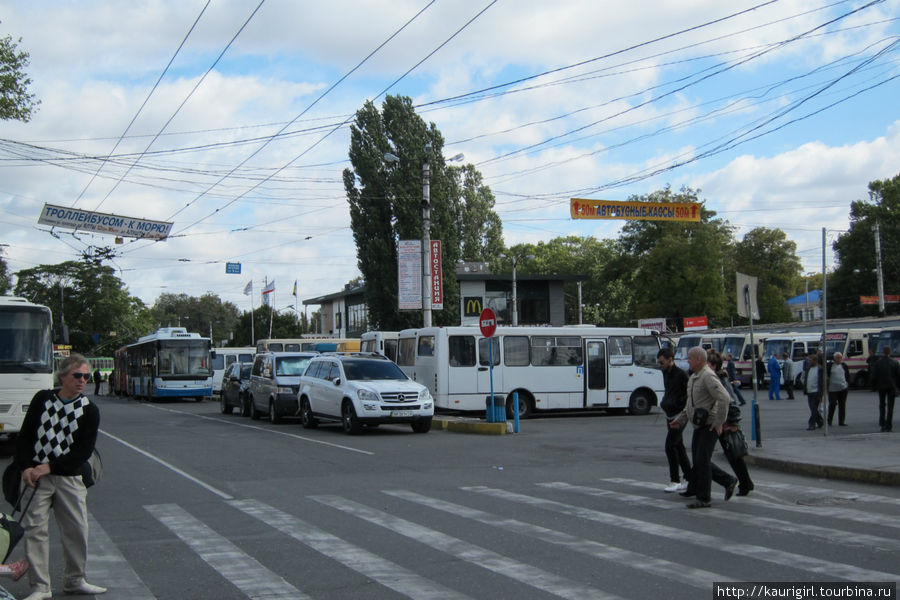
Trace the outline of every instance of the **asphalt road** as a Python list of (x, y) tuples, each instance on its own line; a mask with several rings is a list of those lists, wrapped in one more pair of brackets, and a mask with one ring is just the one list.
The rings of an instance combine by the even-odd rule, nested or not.
[[(714, 489), (714, 509), (686, 510), (684, 498), (660, 492), (667, 474), (662, 448), (665, 427), (661, 416), (555, 416), (524, 421), (519, 435), (485, 436), (437, 431), (416, 435), (406, 426), (383, 426), (359, 436), (347, 436), (335, 425), (304, 431), (296, 421), (275, 425), (219, 413), (216, 403), (148, 403), (101, 396), (101, 433), (98, 445), (104, 460), (104, 479), (88, 493), (91, 524), (89, 580), (111, 588), (103, 599), (184, 599), (507, 598), (711, 598), (713, 581), (897, 581), (900, 577), (900, 493), (899, 489), (808, 479), (774, 472), (754, 471), (757, 488), (750, 497), (721, 502), (722, 488)], [(797, 407), (762, 408), (769, 435), (794, 435), (793, 416), (767, 426), (765, 416), (802, 409), (803, 399)], [(61, 591), (63, 557), (56, 542), (51, 557), (55, 590)], [(20, 598), (28, 592), (27, 581), (4, 584)], [(860, 393), (856, 406), (862, 409), (869, 400)]]

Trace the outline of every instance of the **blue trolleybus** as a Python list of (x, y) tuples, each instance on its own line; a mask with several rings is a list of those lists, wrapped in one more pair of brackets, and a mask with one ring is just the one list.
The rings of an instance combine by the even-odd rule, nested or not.
[(211, 342), (197, 333), (189, 333), (182, 327), (161, 328), (155, 333), (142, 337), (135, 343), (125, 347), (126, 377), (126, 394), (149, 399), (170, 398), (194, 398), (197, 402), (212, 395), (212, 371), (210, 357)]

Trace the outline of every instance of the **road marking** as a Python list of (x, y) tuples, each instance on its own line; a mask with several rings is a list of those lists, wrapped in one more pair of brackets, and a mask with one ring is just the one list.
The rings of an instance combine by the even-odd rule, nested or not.
[(339, 444), (323, 441), (287, 432), (251, 425), (233, 420), (194, 414), (194, 413), (145, 404), (149, 408), (212, 421), (245, 428), (288, 437), (312, 443), (371, 456), (375, 456), (374, 452), (364, 450)]
[(584, 600), (585, 598), (619, 600), (619, 597), (551, 573), (532, 565), (522, 563), (505, 556), (459, 539), (341, 497), (321, 495), (308, 497), (311, 499), (409, 538), (466, 562), (510, 578), (518, 582), (532, 586), (553, 595), (574, 600)]
[(861, 493), (817, 487), (783, 483), (763, 483), (755, 485), (786, 491), (791, 491), (799, 493), (812, 493), (825, 494), (844, 499), (900, 505), (900, 498), (897, 498), (873, 494)]
[(424, 496), (417, 493), (401, 490), (384, 490), (386, 494), (454, 515), (474, 520), (481, 523), (535, 538), (541, 541), (554, 544), (626, 567), (642, 570), (654, 575), (708, 590), (710, 581), (734, 581), (731, 577), (638, 553), (629, 550), (574, 536), (561, 532), (460, 505)]
[[(900, 524), (896, 517), (877, 514), (850, 508), (817, 506), (802, 506), (761, 499), (749, 496), (741, 498), (741, 503), (748, 503), (773, 509), (809, 515), (824, 516), (894, 528), (900, 528)], [(659, 485), (648, 482), (643, 482), (625, 478), (608, 478), (601, 480), (606, 482), (625, 484), (637, 487), (658, 489)]]
[(214, 487), (191, 475), (181, 469), (154, 455), (118, 437), (103, 430), (100, 430), (101, 433), (140, 454), (164, 466), (174, 472), (197, 484), (211, 492), (226, 500), (232, 500), (233, 496)]
[[(891, 551), (900, 551), (900, 540), (892, 539), (831, 528), (789, 521), (762, 516), (735, 512), (714, 507), (703, 513), (718, 519), (733, 521), (741, 525), (748, 525), (770, 529), (780, 533), (817, 537), (829, 542), (838, 542), (848, 545), (855, 545), (869, 548), (873, 547)], [(560, 482), (537, 483), (541, 487), (562, 491), (579, 493), (596, 497), (610, 498), (614, 500), (666, 510), (683, 508), (682, 503), (665, 500), (652, 499), (646, 497)], [(659, 491), (659, 484), (651, 484), (654, 490)]]
[(155, 596), (148, 589), (97, 521), (88, 513), (89, 549), (89, 559), (87, 563), (87, 578), (96, 584), (109, 586), (109, 598), (115, 597), (121, 593), (121, 597), (131, 600), (155, 600)]
[(853, 581), (887, 581), (896, 579), (898, 574), (876, 571), (752, 544), (746, 544), (720, 537), (634, 519), (600, 511), (483, 486), (462, 487), (461, 489), (545, 509), (554, 512), (670, 539), (689, 542), (726, 553), (735, 554), (743, 558), (753, 558), (763, 561), (822, 574), (831, 577), (837, 577)]
[(298, 600), (310, 598), (258, 562), (228, 540), (211, 529), (175, 504), (150, 505), (143, 507), (195, 552), (208, 564), (232, 584), (253, 600)]
[(318, 552), (403, 595), (422, 600), (463, 600), (470, 597), (422, 577), (397, 564), (343, 540), (327, 532), (277, 509), (260, 502), (252, 500), (233, 500), (230, 505), (304, 544)]

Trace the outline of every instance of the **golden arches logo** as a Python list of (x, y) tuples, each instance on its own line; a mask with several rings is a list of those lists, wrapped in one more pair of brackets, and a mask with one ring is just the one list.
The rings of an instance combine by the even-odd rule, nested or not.
[(477, 297), (469, 297), (465, 298), (464, 313), (465, 316), (479, 316), (483, 309), (482, 302), (481, 298)]

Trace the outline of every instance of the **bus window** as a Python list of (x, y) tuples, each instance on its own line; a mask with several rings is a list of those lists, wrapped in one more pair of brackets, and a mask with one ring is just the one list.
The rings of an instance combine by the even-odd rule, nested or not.
[(567, 366), (584, 364), (580, 337), (569, 337), (533, 336), (531, 346), (533, 364), (537, 366)]
[(492, 359), (494, 367), (495, 366), (500, 364), (500, 353), (499, 344), (496, 337), (484, 338), (479, 339), (479, 364), (485, 366), (489, 365)]
[(633, 339), (634, 357), (634, 361), (636, 365), (644, 367), (657, 368), (656, 358), (656, 354), (659, 350), (659, 345), (656, 337), (649, 336), (635, 336)]
[(434, 356), (434, 336), (422, 336), (418, 338), (418, 348), (417, 350), (418, 356)]
[(503, 341), (503, 346), (504, 364), (507, 366), (528, 366), (530, 362), (529, 357), (529, 339), (525, 336), (504, 336)]
[(475, 365), (475, 341), (473, 336), (449, 336), (448, 340), (449, 362), (450, 366), (459, 367), (470, 367)]
[(632, 362), (632, 338), (629, 336), (610, 336), (609, 341), (609, 365), (630, 365)]
[(401, 338), (398, 343), (397, 364), (405, 366), (413, 366), (415, 363), (415, 338)]

